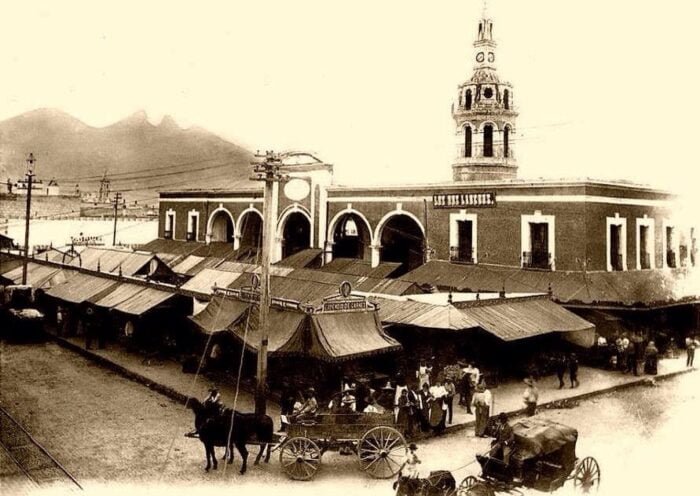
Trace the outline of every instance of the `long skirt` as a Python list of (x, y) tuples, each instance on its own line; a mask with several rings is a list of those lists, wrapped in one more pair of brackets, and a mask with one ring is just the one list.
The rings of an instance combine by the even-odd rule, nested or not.
[(475, 404), (475, 435), (478, 437), (484, 436), (486, 431), (488, 421), (490, 414), (490, 406), (479, 404)]

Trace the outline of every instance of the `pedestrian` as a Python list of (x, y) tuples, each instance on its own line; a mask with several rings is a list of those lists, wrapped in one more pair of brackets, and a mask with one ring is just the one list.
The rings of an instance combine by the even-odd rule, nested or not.
[(557, 359), (555, 366), (556, 372), (557, 377), (559, 381), (559, 389), (563, 388), (565, 384), (564, 380), (564, 376), (567, 369), (567, 362), (566, 357), (562, 354), (560, 354)]
[(650, 341), (647, 346), (644, 353), (644, 361), (645, 359), (644, 372), (647, 374), (652, 375), (656, 375), (658, 371), (658, 350), (655, 345), (654, 341)]
[(536, 414), (536, 410), (538, 398), (538, 391), (532, 378), (527, 378), (523, 381), (527, 386), (523, 394), (523, 400), (525, 404), (525, 412), (527, 416), (533, 416)]
[(453, 381), (451, 378), (447, 378), (444, 387), (447, 393), (444, 399), (447, 409), (447, 423), (452, 425), (453, 419), (453, 405), (454, 397), (456, 393), (456, 389)]
[(432, 367), (426, 364), (425, 360), (421, 360), (419, 366), (418, 370), (416, 372), (416, 377), (418, 380), (419, 388), (422, 389), (424, 384), (430, 385), (430, 375), (432, 371)]
[(428, 383), (423, 383), (422, 387), (419, 393), (420, 407), (420, 417), (421, 429), (424, 431), (428, 430), (431, 405), (432, 401), (432, 397), (430, 393)]
[(472, 404), (472, 397), (474, 393), (474, 385), (472, 381), (472, 374), (465, 371), (467, 369), (462, 369), (462, 376), (460, 380), (460, 391), (462, 398), (462, 403), (466, 408), (468, 414), (472, 414), (471, 406)]
[(697, 346), (697, 342), (694, 336), (689, 335), (685, 340), (687, 356), (686, 365), (688, 367), (693, 367), (694, 358), (695, 350)]
[(638, 376), (637, 363), (637, 354), (634, 342), (629, 342), (627, 349), (627, 372), (632, 372), (636, 376)]
[(578, 375), (579, 366), (577, 357), (575, 353), (571, 353), (569, 357), (568, 364), (569, 376), (571, 385), (571, 389), (579, 386)]
[(476, 417), (475, 422), (475, 437), (484, 437), (485, 435), (488, 422), (493, 405), (493, 396), (489, 389), (486, 388), (483, 382), (476, 388), (476, 393), (473, 395), (472, 404), (474, 408), (474, 412)]

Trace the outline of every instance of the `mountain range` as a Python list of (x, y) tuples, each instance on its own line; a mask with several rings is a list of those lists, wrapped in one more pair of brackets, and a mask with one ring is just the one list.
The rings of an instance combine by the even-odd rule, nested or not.
[(183, 129), (168, 115), (157, 126), (150, 122), (143, 110), (107, 127), (93, 127), (62, 111), (54, 109), (37, 109), (0, 122), (0, 180), (16, 180), (25, 175), (26, 157), (31, 151), (37, 159), (35, 177), (47, 181), (55, 178), (64, 193), (74, 193), (77, 184), (82, 192), (99, 190), (99, 181), (105, 173), (110, 180), (112, 191), (122, 191), (127, 199), (153, 200), (161, 190), (200, 187), (223, 187), (248, 178), (252, 153), (201, 128), (195, 127)]

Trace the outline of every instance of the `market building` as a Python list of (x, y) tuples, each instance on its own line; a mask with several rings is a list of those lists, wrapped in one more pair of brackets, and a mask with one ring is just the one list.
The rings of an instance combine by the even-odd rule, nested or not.
[[(390, 275), (437, 288), (474, 291), (549, 291), (561, 303), (584, 307), (635, 308), (683, 307), (682, 326), (686, 331), (698, 324), (697, 304), (700, 288), (694, 276), (697, 256), (697, 229), (677, 217), (677, 198), (669, 192), (623, 181), (519, 179), (513, 136), (517, 125), (517, 101), (513, 86), (499, 77), (493, 20), (485, 17), (478, 22), (472, 75), (457, 87), (452, 110), (455, 126), (455, 154), (452, 183), (363, 187), (335, 185), (332, 166), (307, 153), (283, 154), (283, 164), (295, 180), (292, 194), (285, 194), (286, 187), (277, 188), (272, 201), (277, 220), (272, 259), (274, 263), (305, 252), (310, 266), (344, 264), (347, 259), (361, 260), (371, 268), (395, 266)], [(210, 246), (223, 245), (252, 261), (261, 237), (262, 188), (259, 183), (246, 182), (224, 190), (185, 190), (161, 192), (159, 237)]]

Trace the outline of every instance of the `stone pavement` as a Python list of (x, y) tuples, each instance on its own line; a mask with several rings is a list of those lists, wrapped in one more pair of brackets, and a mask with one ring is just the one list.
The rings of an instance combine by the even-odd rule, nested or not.
[[(125, 350), (113, 344), (102, 350), (84, 350), (84, 339), (55, 337), (59, 344), (70, 348), (130, 378), (182, 402), (189, 396), (204, 398), (210, 386), (214, 384), (219, 388), (224, 403), (241, 411), (254, 411), (254, 396), (243, 387), (239, 388), (238, 396), (234, 403), (236, 393), (235, 378), (198, 376), (182, 373), (180, 364), (174, 361), (159, 362), (151, 365), (144, 363), (143, 355)], [(640, 375), (636, 377), (630, 374), (581, 366), (579, 370), (579, 387), (558, 389), (558, 380), (555, 375), (542, 378), (538, 381), (539, 405), (544, 406), (556, 401), (580, 399), (640, 384), (652, 377), (659, 379), (694, 370), (685, 367), (685, 357), (674, 359), (662, 359), (659, 363), (657, 376)], [(491, 389), (494, 399), (494, 415), (500, 412), (516, 415), (523, 409), (522, 396), (526, 386), (521, 381), (511, 380)], [(448, 425), (447, 432), (468, 427), (474, 424), (475, 417), (467, 413), (465, 408), (458, 405), (455, 397), (453, 423)], [(278, 426), (279, 405), (272, 401), (268, 403), (268, 412)], [(325, 404), (322, 398), (318, 403)]]

